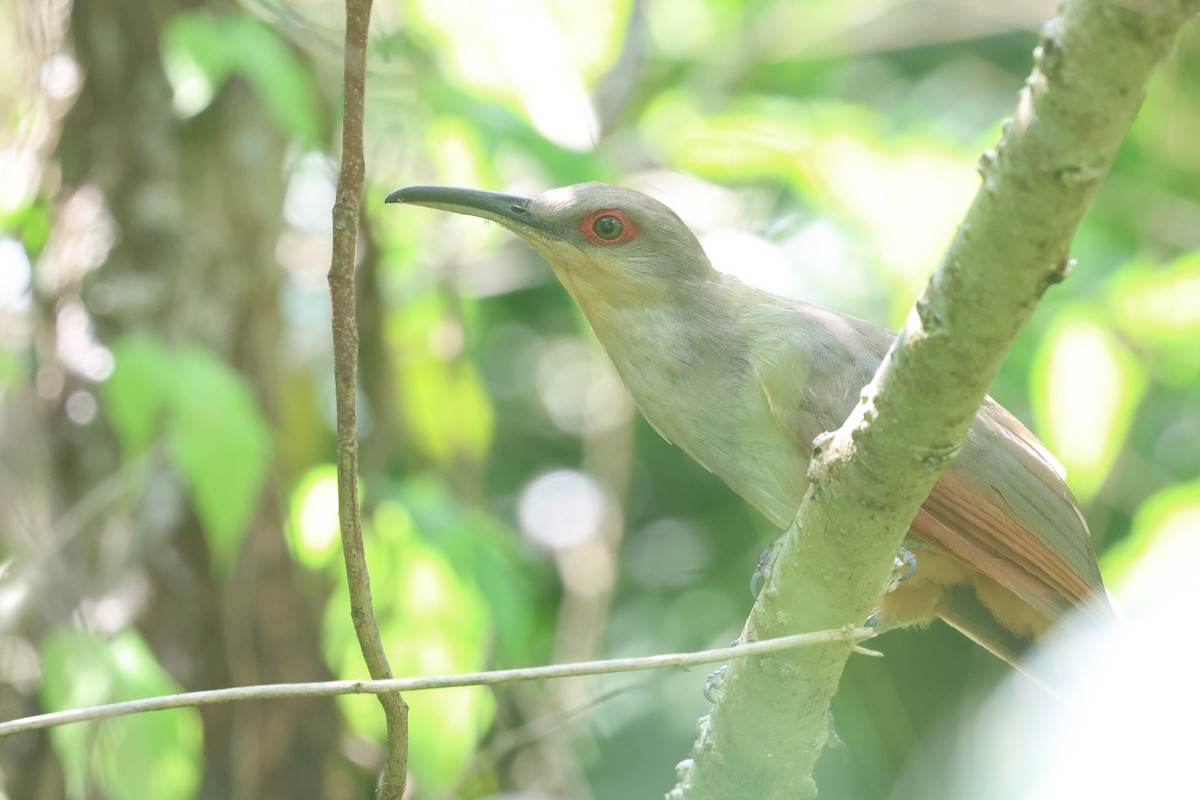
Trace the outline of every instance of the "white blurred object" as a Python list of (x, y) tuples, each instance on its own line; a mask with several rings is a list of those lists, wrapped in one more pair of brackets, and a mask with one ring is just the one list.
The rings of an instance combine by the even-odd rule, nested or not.
[(1127, 621), (1107, 628), (1080, 630), (1066, 624), (1062, 634), (1047, 642), (1034, 662), (1063, 676), (1057, 683), (1062, 696), (1056, 699), (1015, 673), (982, 708), (972, 728), (958, 739), (961, 749), (954, 761), (951, 796), (966, 799), (1045, 800), (1149, 797), (1160, 798), (1200, 797), (1195, 777), (1200, 709), (1200, 641), (1188, 629), (1198, 594), (1195, 571), (1200, 561), (1200, 537), (1194, 529), (1187, 536), (1165, 537), (1123, 577), (1122, 586), (1138, 590), (1123, 593)]
[(590, 476), (574, 470), (560, 469), (540, 475), (522, 489), (518, 502), (518, 514), (521, 530), (528, 539), (549, 550), (560, 550), (578, 546), (590, 540), (598, 534), (606, 514), (611, 513), (613, 501), (600, 485)]

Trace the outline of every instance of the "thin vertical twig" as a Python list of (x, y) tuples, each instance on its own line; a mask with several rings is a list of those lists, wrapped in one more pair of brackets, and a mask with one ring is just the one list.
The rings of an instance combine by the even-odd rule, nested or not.
[[(356, 399), (358, 346), (355, 287), (355, 255), (365, 171), (362, 136), (363, 132), (366, 59), (371, 0), (346, 0), (346, 25), (344, 59), (342, 153), (336, 200), (333, 210), (333, 254), (328, 277), (331, 295), (337, 420), (339, 518), (350, 600), (350, 610), (359, 644), (372, 679), (390, 679), (392, 675), (375, 620), (363, 544), (358, 493), (358, 455)], [(378, 695), (385, 713), (387, 729), (385, 766), (378, 796), (384, 800), (401, 800), (406, 785), (408, 748), (408, 707), (399, 693)]]

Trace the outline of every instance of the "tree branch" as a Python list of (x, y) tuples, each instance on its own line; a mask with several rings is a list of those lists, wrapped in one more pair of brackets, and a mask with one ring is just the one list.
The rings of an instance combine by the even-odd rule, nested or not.
[[(1200, 9), (1198, 0), (1102, 2), (1098, 0), (1068, 0), (1044, 29), (1032, 72), (998, 147), (980, 160), (982, 184), (959, 230), (857, 408), (838, 431), (821, 439), (809, 471), (811, 486), (779, 550), (772, 573), (745, 627), (744, 641), (861, 623), (880, 602), (895, 554), (915, 514), (959, 445), (1012, 343), (1047, 287), (1064, 279), (1072, 237), (1138, 109), (1152, 71), (1169, 50), (1181, 25)], [(827, 712), (848, 655), (845, 647), (824, 646), (734, 664), (727, 672), (724, 698), (705, 719), (690, 762), (669, 797), (697, 800), (734, 797), (777, 798), (815, 797), (812, 769), (827, 740)]]
[[(357, 388), (358, 337), (355, 290), (355, 254), (364, 179), (363, 131), (366, 59), (371, 0), (346, 0), (346, 26), (344, 50), (342, 156), (333, 215), (333, 254), (328, 278), (331, 296), (337, 415), (339, 519), (353, 624), (369, 673), (375, 679), (391, 679), (392, 675), (376, 624), (363, 545), (358, 493)], [(399, 692), (379, 694), (386, 718), (387, 738), (385, 763), (378, 796), (386, 800), (400, 800), (404, 793), (407, 776), (408, 744), (408, 708)]]
[(504, 684), (537, 680), (632, 672), (671, 667), (682, 668), (759, 656), (792, 648), (843, 642), (860, 653), (875, 654), (858, 646), (878, 633), (871, 628), (845, 628), (837, 630), (815, 632), (696, 652), (570, 663), (566, 664), (455, 675), (364, 681), (330, 681), (307, 683), (262, 685), (182, 693), (49, 713), (0, 722), (0, 737), (64, 725), (153, 711), (237, 701), (373, 693), (383, 695), (394, 692)]

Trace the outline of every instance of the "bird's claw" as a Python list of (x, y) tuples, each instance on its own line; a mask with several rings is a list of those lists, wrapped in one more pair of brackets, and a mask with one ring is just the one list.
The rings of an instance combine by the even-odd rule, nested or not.
[(723, 695), (725, 674), (728, 668), (729, 664), (723, 664), (711, 673), (706, 680), (703, 690), (705, 698), (711, 703), (715, 704), (719, 702)]
[(752, 595), (756, 600), (765, 585), (771, 564), (780, 542), (781, 537), (773, 542), (761, 553), (751, 578), (750, 587)]
[(756, 568), (751, 577), (750, 586), (752, 597), (757, 598), (764, 587), (767, 575), (765, 568), (761, 566)]
[(902, 583), (910, 579), (916, 573), (918, 564), (916, 555), (906, 547), (901, 546), (895, 555), (892, 576), (892, 584)]

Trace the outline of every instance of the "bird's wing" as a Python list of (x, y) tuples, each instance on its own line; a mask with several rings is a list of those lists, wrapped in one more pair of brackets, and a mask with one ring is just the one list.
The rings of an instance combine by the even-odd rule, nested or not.
[(765, 326), (790, 332), (784, 337), (761, 336), (754, 339), (769, 342), (767, 352), (755, 354), (750, 361), (756, 365), (759, 388), (765, 396), (775, 419), (806, 456), (810, 456), (814, 439), (823, 432), (835, 430), (846, 418), (887, 351), (895, 334), (870, 323), (796, 301), (786, 316), (766, 319)]
[(1015, 418), (990, 398), (986, 398), (959, 456), (942, 475), (912, 525), (917, 536), (973, 565), (1052, 619), (1076, 605), (1092, 605), (1105, 594), (1088, 530), (1075, 500), (1054, 465), (1032, 434)]
[[(946, 469), (912, 524), (914, 537), (955, 556), (991, 578), (1049, 617), (1053, 619), (1074, 605), (1105, 597), (1087, 527), (1056, 466), (1032, 433), (998, 404), (986, 398), (960, 454)], [(804, 306), (805, 333), (785, 339), (760, 370), (759, 383), (777, 420), (801, 450), (810, 454), (812, 440), (822, 432), (835, 429), (847, 416), (887, 350), (895, 334), (870, 323)], [(852, 351), (849, 341), (861, 346)]]

